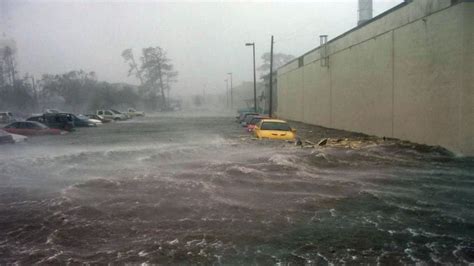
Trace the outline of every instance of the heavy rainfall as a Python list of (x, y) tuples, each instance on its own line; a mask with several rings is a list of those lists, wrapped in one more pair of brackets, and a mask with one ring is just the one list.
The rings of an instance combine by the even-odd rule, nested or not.
[(0, 205), (0, 264), (124, 264), (139, 265), (195, 264), (214, 265), (441, 264), (474, 264), (474, 83), (472, 43), (474, 39), (474, 2), (448, 0), (244, 1), (65, 1), (0, 0)]

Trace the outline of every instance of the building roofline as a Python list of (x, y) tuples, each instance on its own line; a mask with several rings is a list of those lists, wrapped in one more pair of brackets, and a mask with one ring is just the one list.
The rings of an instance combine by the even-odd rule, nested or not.
[[(328, 41), (327, 44), (333, 43), (334, 42), (344, 37), (349, 34), (362, 28), (378, 20), (395, 11), (412, 3), (412, 0), (403, 0), (405, 1), (395, 6), (376, 16), (360, 25), (358, 25)], [(277, 69), (275, 70), (277, 71), (282, 68), (294, 62), (299, 60), (299, 58), (304, 57), (309, 54), (321, 48), (321, 46), (316, 46), (318, 47), (314, 48), (290, 61), (285, 64)]]

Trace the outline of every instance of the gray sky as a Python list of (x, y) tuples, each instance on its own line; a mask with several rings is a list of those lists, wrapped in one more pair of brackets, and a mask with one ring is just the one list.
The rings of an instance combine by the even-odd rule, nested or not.
[[(244, 42), (256, 42), (257, 66), (260, 55), (270, 50), (270, 35), (275, 35), (275, 52), (289, 53), (298, 56), (319, 45), (319, 34), (328, 34), (330, 39), (354, 27), (357, 22), (357, 0), (281, 1), (210, 1), (204, 2), (190, 1), (47, 1), (0, 0), (0, 14), (5, 32), (17, 41), (18, 61), (21, 73), (33, 73), (38, 77), (44, 73), (62, 73), (67, 71), (80, 69), (96, 72), (100, 80), (112, 82), (126, 82), (136, 84), (134, 77), (127, 77), (127, 66), (121, 57), (121, 52), (127, 48), (133, 48), (137, 58), (142, 47), (160, 46), (166, 50), (180, 74), (178, 83), (174, 86), (172, 94), (200, 93), (205, 86), (208, 93), (224, 91), (226, 72), (234, 72), (234, 85), (246, 80), (252, 80), (252, 54), (251, 47), (245, 47)], [(402, 2), (402, 0), (374, 0), (374, 14), (378, 14)]]

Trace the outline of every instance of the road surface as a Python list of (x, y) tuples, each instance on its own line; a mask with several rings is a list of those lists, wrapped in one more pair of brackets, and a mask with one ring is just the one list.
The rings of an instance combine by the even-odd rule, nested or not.
[[(68, 135), (35, 137), (22, 144), (0, 146), (0, 263), (119, 263), (269, 264), (386, 263), (440, 262), (463, 263), (474, 262), (474, 162), (473, 158), (459, 158), (437, 150), (391, 142), (371, 144), (355, 148), (340, 147), (302, 148), (288, 143), (255, 141), (245, 136), (242, 128), (230, 117), (168, 114), (109, 124), (96, 128), (84, 128)], [(327, 134), (316, 127), (310, 132), (323, 136)]]

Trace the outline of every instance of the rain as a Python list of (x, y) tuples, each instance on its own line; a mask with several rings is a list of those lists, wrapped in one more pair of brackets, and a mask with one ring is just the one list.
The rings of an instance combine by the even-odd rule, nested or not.
[[(393, 68), (389, 73), (396, 73), (397, 32), (418, 23), (431, 28), (430, 22), (445, 13), (472, 10), (472, 2), (434, 0), (431, 5), (424, 0), (315, 1), (65, 1), (0, 0), (0, 211), (0, 264), (105, 264), (160, 265), (177, 264), (232, 265), (427, 264), (474, 264), (474, 160), (469, 126), (450, 127), (463, 142), (442, 138), (419, 138), (417, 128), (429, 123), (418, 122), (408, 133), (396, 127), (397, 123), (409, 125), (410, 117), (395, 118), (398, 98), (394, 97), (390, 122), (385, 123), (385, 112), (377, 112), (378, 104), (364, 104), (356, 95), (342, 106), (334, 106), (320, 85), (306, 88), (324, 79), (324, 71), (340, 71), (342, 78), (330, 80), (331, 97), (343, 98), (336, 88), (345, 78), (368, 87), (382, 79), (371, 67), (368, 74), (351, 76), (356, 71), (342, 53), (356, 53), (352, 58), (374, 62), (392, 56), (394, 62), (378, 69)], [(422, 7), (429, 10), (414, 22), (404, 22), (390, 31), (390, 43), (381, 30), (373, 37), (336, 52), (354, 34), (362, 33), (394, 13)], [(361, 3), (370, 3), (370, 17), (361, 21)], [(358, 46), (375, 41), (373, 52), (365, 55)], [(429, 71), (436, 72), (447, 62), (434, 60)], [(401, 62), (425, 61), (426, 53), (418, 52), (416, 59)], [(327, 100), (331, 103), (327, 116), (322, 107)], [(378, 121), (365, 119), (365, 109)], [(460, 110), (469, 120), (470, 108)], [(352, 112), (339, 111), (353, 106), (358, 107)], [(361, 99), (373, 96), (360, 91)], [(330, 37), (327, 44), (322, 41), (321, 35)], [(445, 124), (428, 129), (437, 132)], [(388, 43), (392, 49), (377, 49)], [(366, 75), (373, 80), (359, 82)], [(381, 23), (390, 28), (392, 21)], [(302, 73), (300, 82), (294, 73)]]

